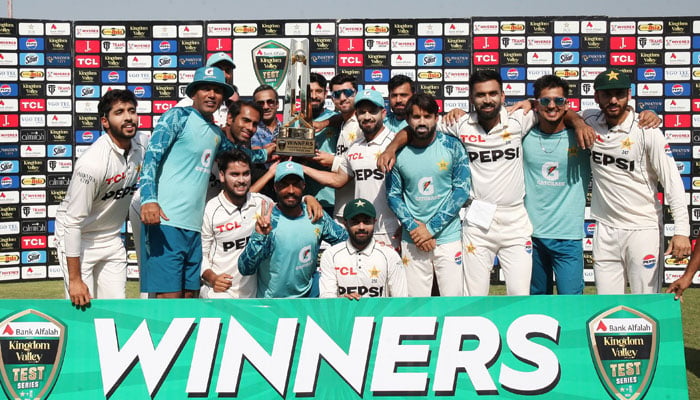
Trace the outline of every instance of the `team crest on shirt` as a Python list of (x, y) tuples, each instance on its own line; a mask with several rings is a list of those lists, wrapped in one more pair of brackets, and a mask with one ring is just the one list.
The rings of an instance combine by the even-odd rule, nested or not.
[(649, 269), (653, 269), (656, 265), (656, 258), (653, 254), (649, 254), (645, 256), (644, 257), (642, 263), (644, 268)]
[(474, 254), (476, 249), (472, 242), (468, 242), (470, 243), (466, 246), (466, 249), (467, 253)]
[(449, 163), (442, 159), (441, 161), (437, 163), (438, 166), (440, 171), (447, 171), (448, 169)]
[(629, 137), (628, 138), (624, 138), (626, 139), (621, 143), (621, 148), (624, 150), (631, 150), (631, 146), (635, 143), (631, 141)]
[(511, 140), (511, 136), (512, 136), (510, 132), (506, 131), (504, 131), (501, 135), (502, 138), (504, 142), (509, 143)]

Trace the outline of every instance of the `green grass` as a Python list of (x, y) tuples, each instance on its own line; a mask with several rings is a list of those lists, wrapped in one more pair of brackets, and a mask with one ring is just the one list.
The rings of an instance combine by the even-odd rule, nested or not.
[[(687, 289), (684, 295), (684, 301), (681, 305), (685, 346), (686, 370), (690, 399), (700, 399), (700, 288)], [(0, 283), (0, 299), (59, 299), (64, 297), (63, 281), (59, 280), (17, 283)], [(127, 285), (127, 298), (139, 298), (138, 283), (129, 281)], [(493, 285), (491, 291), (492, 295), (505, 295), (505, 285)], [(585, 294), (595, 294), (594, 287), (586, 287)]]

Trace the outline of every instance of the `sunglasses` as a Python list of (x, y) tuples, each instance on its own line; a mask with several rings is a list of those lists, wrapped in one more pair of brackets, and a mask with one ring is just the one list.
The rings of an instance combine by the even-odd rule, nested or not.
[(541, 105), (546, 107), (547, 106), (553, 101), (554, 103), (557, 107), (561, 107), (565, 105), (567, 101), (567, 99), (563, 97), (542, 97), (538, 99), (538, 100)]
[(273, 105), (277, 105), (277, 100), (269, 99), (267, 100), (262, 100), (256, 101), (256, 105), (257, 104), (261, 106), (266, 105), (266, 104), (271, 106)]
[(340, 90), (334, 91), (330, 94), (333, 98), (337, 99), (341, 98), (341, 95), (346, 95), (344, 96), (348, 98), (354, 96), (356, 92), (355, 91), (354, 89), (344, 89)]

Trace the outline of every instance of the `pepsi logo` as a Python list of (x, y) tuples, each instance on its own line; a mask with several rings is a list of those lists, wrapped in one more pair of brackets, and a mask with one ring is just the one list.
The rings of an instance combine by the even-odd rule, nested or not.
[(654, 255), (650, 254), (644, 257), (642, 263), (644, 267), (644, 268), (651, 269), (655, 267), (656, 265), (656, 258)]

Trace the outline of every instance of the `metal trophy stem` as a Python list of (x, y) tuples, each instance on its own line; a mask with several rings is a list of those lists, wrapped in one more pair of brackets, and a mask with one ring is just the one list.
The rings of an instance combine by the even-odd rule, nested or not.
[(281, 128), (277, 141), (277, 153), (284, 156), (292, 156), (313, 157), (315, 153), (315, 134), (311, 121), (312, 115), (309, 91), (309, 47), (307, 39), (291, 40), (291, 55), (287, 75), (287, 82), (283, 113), (284, 124)]

